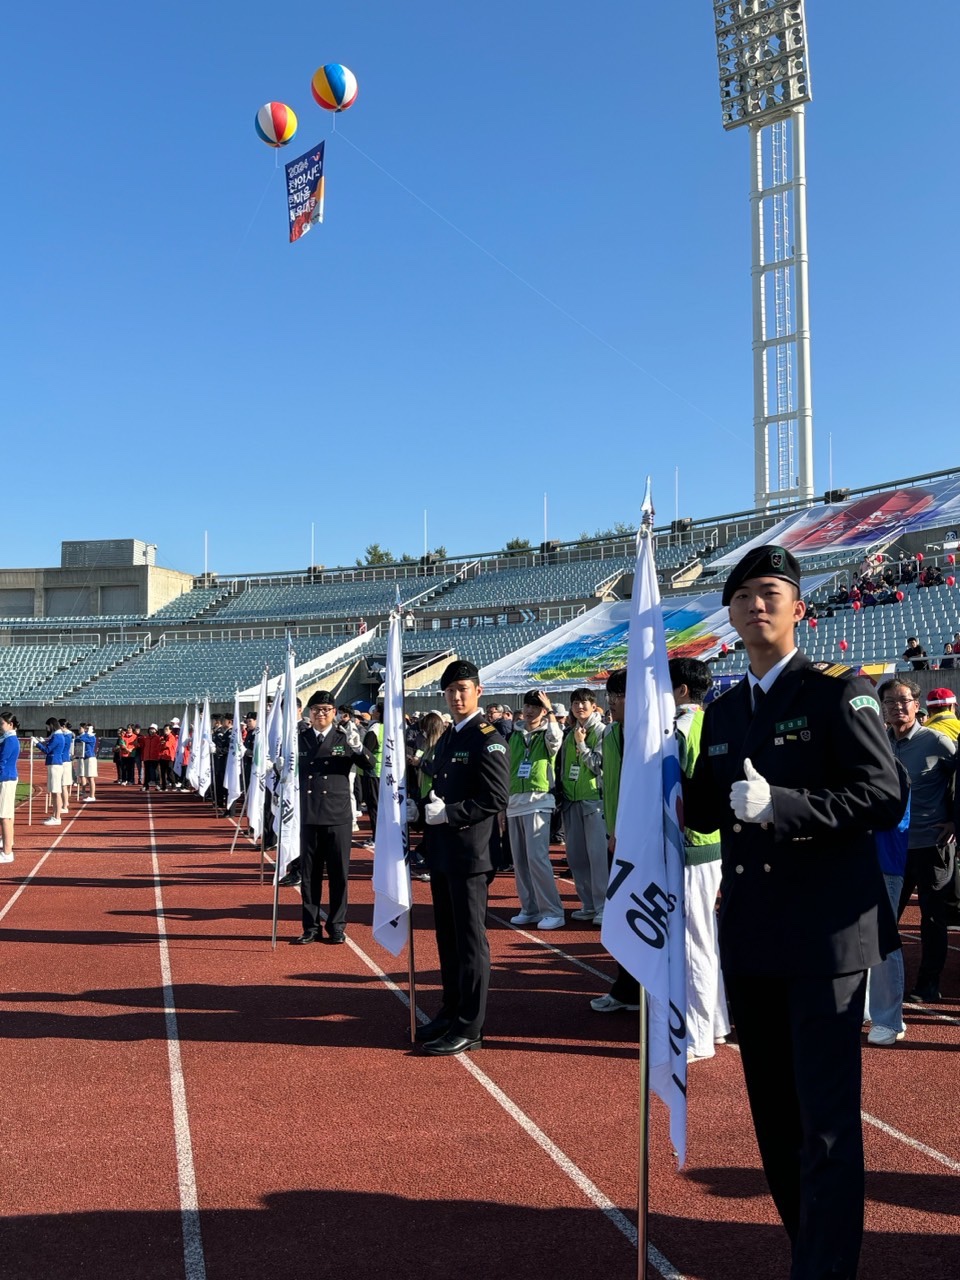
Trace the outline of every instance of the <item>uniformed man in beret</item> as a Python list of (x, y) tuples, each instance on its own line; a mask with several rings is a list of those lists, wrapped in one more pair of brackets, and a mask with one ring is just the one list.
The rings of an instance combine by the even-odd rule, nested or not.
[(335, 725), (336, 703), (332, 693), (316, 690), (307, 703), (309, 723), (298, 727), (298, 758), (301, 817), (300, 858), (303, 934), (292, 941), (296, 944), (324, 941), (319, 908), (325, 870), (329, 881), (329, 897), (325, 940), (332, 944), (345, 943), (348, 873), (352, 831), (351, 780), (350, 771), (355, 764), (372, 769), (372, 756), (362, 747), (357, 729)]
[(491, 847), (494, 829), (509, 799), (509, 769), (506, 743), (478, 706), (482, 688), (477, 667), (467, 661), (454, 661), (445, 668), (440, 684), (453, 721), (436, 744), (431, 762), (433, 786), (423, 806), (425, 826), (423, 849), (429, 869), (442, 983), (441, 1008), (434, 1019), (415, 1033), (426, 1053), (435, 1056), (455, 1054), (481, 1046), (490, 973), (490, 957), (485, 925), (488, 887), (494, 876)]
[(698, 761), (684, 792), (685, 822), (698, 831), (720, 830), (722, 855), (720, 934), (721, 961), (764, 1170), (792, 1246), (791, 1280), (854, 1279), (861, 1244), (864, 1200), (863, 1147), (860, 1109), (861, 1039), (867, 969), (899, 945), (872, 833), (898, 824), (905, 802), (871, 682), (813, 665), (796, 647), (795, 628), (805, 614), (798, 561), (783, 547), (768, 544), (748, 552), (729, 575), (722, 597), (751, 664), (745, 679), (706, 709)]

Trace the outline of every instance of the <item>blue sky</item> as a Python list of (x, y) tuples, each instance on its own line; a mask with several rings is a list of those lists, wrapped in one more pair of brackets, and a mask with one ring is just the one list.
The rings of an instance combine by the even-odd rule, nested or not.
[[(49, 3), (5, 15), (5, 198), (0, 206), (6, 301), (2, 403), (6, 491), (36, 511), (3, 540), (3, 566), (58, 564), (61, 538), (135, 536), (158, 544), (158, 562), (197, 573), (208, 529), (211, 568), (225, 573), (305, 566), (314, 522), (318, 563), (349, 564), (373, 540), (397, 554), (422, 552), (425, 508), (430, 542), (456, 553), (494, 549), (516, 535), (540, 542), (546, 491), (551, 538), (637, 518), (645, 473), (653, 474), (658, 520), (673, 518), (675, 467), (679, 467), (680, 515), (705, 515), (753, 505), (747, 136), (721, 129), (711, 6), (706, 0), (487, 0), (484, 6), (383, 0), (270, 10), (247, 2)], [(956, 464), (957, 256), (954, 82), (936, 52), (960, 46), (960, 8), (941, 5), (934, 29), (902, 20), (903, 4), (807, 1), (814, 100), (807, 112), (816, 482), (824, 490), (831, 434), (834, 483), (853, 486)], [(327, 138), (326, 223), (297, 244), (287, 244), (282, 171), (253, 131), (255, 110), (270, 98), (289, 102), (301, 123), (283, 162)], [(311, 102), (309, 78), (327, 60), (348, 64), (360, 80), (358, 103), (335, 122)]]

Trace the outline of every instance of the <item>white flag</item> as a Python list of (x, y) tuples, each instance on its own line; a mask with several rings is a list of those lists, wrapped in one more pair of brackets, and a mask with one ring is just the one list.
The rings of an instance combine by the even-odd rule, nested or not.
[(279, 802), (276, 807), (280, 820), (275, 822), (279, 843), (276, 876), (283, 877), (291, 861), (300, 856), (300, 810), (298, 764), (299, 748), (299, 718), (296, 705), (295, 656), (288, 636), (288, 644), (283, 696), (281, 754), (283, 763), (276, 794)]
[(194, 734), (194, 752), (198, 755), (197, 768), (197, 790), (202, 799), (210, 786), (212, 779), (212, 755), (213, 749), (211, 716), (208, 695), (204, 700), (200, 721), (200, 727), (199, 734)]
[[(280, 676), (275, 690), (274, 699), (269, 711), (265, 728), (266, 757), (271, 763), (282, 754), (282, 717), (284, 677)], [(267, 771), (265, 781), (266, 789), (273, 794), (277, 788), (277, 779), (275, 771), (271, 767)]]
[(185, 705), (183, 716), (181, 720), (177, 740), (177, 746), (173, 766), (173, 771), (177, 776), (182, 778), (184, 767), (183, 763), (186, 741), (189, 735), (189, 706)]
[(265, 777), (267, 769), (266, 738), (266, 714), (268, 670), (265, 666), (262, 677), (257, 706), (257, 727), (254, 740), (251, 770), (246, 805), (248, 826), (255, 841), (262, 835), (265, 797)]
[(373, 871), (374, 906), (372, 937), (395, 956), (399, 955), (408, 940), (412, 896), (407, 856), (406, 801), (406, 761), (403, 707), (403, 675), (400, 614), (394, 610), (390, 618), (384, 689), (384, 714), (382, 756)]
[(670, 1137), (682, 1167), (686, 1155), (686, 982), (681, 771), (674, 725), (675, 712), (652, 542), (653, 513), (648, 478), (634, 579), (629, 628), (623, 758), (616, 825), (616, 845), (600, 935), (604, 947), (645, 989), (648, 995), (650, 1087), (670, 1109)]
[(242, 734), (242, 724), (240, 716), (239, 689), (235, 694), (233, 729), (231, 734), (225, 769), (225, 781), (227, 796), (227, 809), (229, 810), (242, 793), (242, 763), (244, 752), (244, 746)]
[(187, 782), (196, 791), (198, 783), (200, 758), (198, 752), (200, 737), (200, 711), (199, 704), (195, 702), (190, 728), (190, 738), (191, 752), (190, 759), (187, 769)]

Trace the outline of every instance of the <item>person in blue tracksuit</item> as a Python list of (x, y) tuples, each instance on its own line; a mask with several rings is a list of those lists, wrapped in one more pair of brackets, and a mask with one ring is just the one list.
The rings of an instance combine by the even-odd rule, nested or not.
[(55, 717), (51, 717), (46, 720), (47, 736), (43, 741), (35, 737), (32, 742), (46, 758), (47, 774), (47, 791), (53, 801), (53, 814), (45, 820), (43, 825), (54, 826), (61, 825), (63, 809), (63, 788), (64, 764), (69, 761), (72, 745), (72, 736), (63, 730)]
[(19, 725), (17, 718), (9, 707), (0, 710), (0, 830), (2, 837), (0, 844), (0, 863), (10, 863), (14, 861), (14, 820), (17, 780), (17, 764), (20, 748), (17, 732)]

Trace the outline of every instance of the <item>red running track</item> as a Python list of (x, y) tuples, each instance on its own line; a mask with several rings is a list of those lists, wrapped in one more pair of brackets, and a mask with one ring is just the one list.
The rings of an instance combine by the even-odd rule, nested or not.
[[(517, 906), (512, 878), (499, 876), (492, 887), (490, 932), (494, 972), (485, 1048), (459, 1059), (431, 1059), (413, 1053), (408, 1042), (409, 1013), (390, 982), (405, 988), (405, 967), (371, 941), (370, 855), (354, 849), (348, 946), (288, 947), (299, 930), (299, 898), (283, 890), (279, 946), (270, 948), (271, 888), (259, 883), (257, 856), (242, 838), (230, 855), (233, 827), (191, 795), (150, 795), (103, 783), (98, 804), (82, 806), (58, 830), (19, 823), (17, 859), (0, 882), (0, 1085), (2, 1089), (0, 1279), (61, 1280), (135, 1276), (144, 1280), (292, 1280), (307, 1277), (569, 1280), (632, 1280), (637, 1274), (635, 1239), (637, 1073), (634, 1022), (626, 1016), (592, 1014), (587, 1001), (604, 988), (611, 968), (595, 929), (518, 931), (507, 923)], [(960, 938), (953, 933), (943, 1005), (908, 1011), (908, 1038), (894, 1050), (866, 1049), (864, 1102), (869, 1204), (861, 1275), (872, 1280), (940, 1280), (960, 1274), (960, 1112), (956, 1106), (960, 1037)], [(722, 1047), (715, 1058), (690, 1067), (688, 1166), (676, 1172), (659, 1103), (653, 1112), (649, 1275), (704, 1280), (772, 1280), (788, 1272), (788, 1252), (760, 1174), (735, 1047)], [(438, 980), (427, 884), (414, 885), (419, 1007), (433, 1014)], [(916, 968), (916, 915), (906, 923), (908, 974)]]

